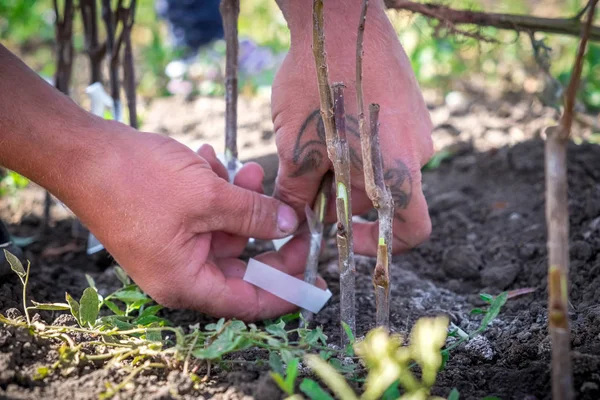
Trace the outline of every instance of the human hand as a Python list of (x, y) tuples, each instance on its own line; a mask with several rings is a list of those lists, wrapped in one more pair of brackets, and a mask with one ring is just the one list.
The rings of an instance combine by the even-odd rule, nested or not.
[[(227, 171), (217, 158), (212, 147), (205, 145), (196, 153), (180, 143), (162, 136), (127, 129), (119, 135), (119, 145), (108, 150), (117, 155), (101, 161), (87, 174), (94, 187), (71, 201), (73, 209), (138, 285), (159, 303), (169, 307), (192, 308), (214, 316), (253, 320), (275, 317), (292, 311), (297, 307), (244, 281), (245, 263), (238, 259), (250, 237), (262, 239), (282, 238), (294, 232), (298, 224), (294, 211), (279, 201), (262, 194), (263, 170), (257, 163), (248, 163), (238, 172), (233, 186), (227, 182)], [(302, 276), (308, 251), (309, 242), (306, 237), (298, 237), (276, 252), (261, 254), (256, 259), (292, 275)], [(325, 287), (321, 279), (318, 285)]]
[[(384, 162), (384, 175), (394, 197), (395, 209), (393, 253), (397, 253), (415, 246), (429, 237), (431, 225), (426, 202), (422, 192), (420, 168), (429, 160), (433, 153), (430, 118), (409, 62), (384, 11), (382, 3), (376, 2), (369, 7), (364, 38), (363, 87), (365, 108), (371, 103), (380, 103), (380, 146)], [(283, 10), (291, 30), (292, 46), (274, 81), (272, 96), (272, 111), (280, 163), (274, 196), (294, 207), (301, 219), (305, 204), (313, 204), (322, 176), (333, 167), (327, 155), (323, 124), (319, 112), (320, 104), (314, 60), (311, 47), (312, 33), (312, 21), (306, 11), (311, 6), (305, 2), (286, 4)], [(351, 159), (352, 206), (354, 215), (365, 213), (372, 208), (372, 203), (366, 194), (357, 119), (357, 106), (355, 86), (356, 41), (360, 9), (359, 2), (352, 6), (344, 2), (325, 2), (325, 43), (328, 60), (330, 83), (342, 81), (345, 85), (346, 120)], [(376, 223), (354, 224), (354, 248), (356, 253), (375, 256), (378, 240), (378, 228)], [(329, 222), (335, 221), (334, 202), (328, 213)], [(308, 19), (303, 25), (299, 20)]]

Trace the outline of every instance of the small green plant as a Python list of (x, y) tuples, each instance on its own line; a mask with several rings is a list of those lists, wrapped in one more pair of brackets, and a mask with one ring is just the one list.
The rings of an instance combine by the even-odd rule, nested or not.
[[(28, 329), (30, 333), (44, 339), (57, 339), (63, 342), (58, 351), (58, 359), (51, 365), (40, 367), (31, 377), (36, 380), (43, 380), (56, 373), (67, 375), (76, 370), (79, 365), (91, 362), (103, 362), (107, 367), (119, 364), (129, 374), (117, 384), (107, 383), (101, 399), (110, 399), (133, 382), (137, 375), (146, 370), (165, 368), (182, 368), (198, 386), (201, 380), (195, 374), (201, 365), (219, 365), (224, 368), (236, 362), (227, 355), (251, 348), (262, 349), (269, 354), (268, 363), (274, 380), (289, 399), (302, 399), (302, 394), (312, 400), (329, 400), (334, 398), (315, 380), (304, 376), (298, 386), (298, 379), (302, 375), (301, 360), (342, 400), (360, 398), (350, 388), (349, 382), (365, 382), (365, 389), (360, 399), (430, 399), (429, 392), (435, 381), (437, 372), (443, 368), (451, 350), (483, 331), (498, 314), (502, 306), (511, 295), (527, 293), (532, 289), (523, 289), (494, 296), (482, 296), (489, 306), (479, 328), (469, 335), (458, 329), (450, 330), (450, 336), (460, 338), (443, 350), (449, 323), (445, 317), (420, 319), (413, 328), (408, 346), (403, 346), (403, 338), (378, 329), (369, 332), (364, 340), (358, 342), (347, 326), (343, 326), (350, 342), (347, 346), (340, 348), (330, 345), (321, 327), (311, 329), (286, 327), (302, 317), (299, 312), (265, 322), (263, 327), (234, 320), (221, 319), (205, 326), (203, 331), (198, 324), (184, 330), (159, 315), (162, 308), (138, 288), (120, 267), (114, 268), (115, 275), (121, 284), (120, 288), (104, 297), (99, 292), (93, 277), (86, 275), (88, 285), (78, 301), (69, 294), (65, 294), (66, 303), (39, 303), (32, 300), (28, 306), (27, 291), (31, 265), (28, 261), (26, 269), (17, 257), (5, 250), (5, 256), (23, 285), (23, 308), (25, 316), (12, 319), (0, 314), (0, 323)], [(69, 311), (78, 323), (74, 326), (58, 326), (46, 324), (30, 317), (31, 310)], [(421, 378), (417, 379), (412, 370), (418, 366), (421, 371)]]
[[(449, 322), (446, 316), (435, 318), (423, 318), (417, 321), (411, 332), (409, 346), (403, 346), (404, 340), (402, 336), (388, 333), (383, 327), (375, 329), (368, 333), (365, 339), (355, 344), (355, 350), (368, 372), (365, 382), (365, 389), (362, 395), (358, 396), (340, 373), (319, 357), (315, 355), (305, 355), (305, 361), (334, 393), (339, 399), (346, 400), (374, 400), (382, 398), (386, 393), (390, 396), (399, 392), (395, 384), (399, 383), (405, 393), (393, 398), (404, 399), (437, 399), (430, 392), (443, 361), (440, 350), (445, 344)], [(417, 378), (411, 369), (414, 361), (421, 369), (421, 379)]]

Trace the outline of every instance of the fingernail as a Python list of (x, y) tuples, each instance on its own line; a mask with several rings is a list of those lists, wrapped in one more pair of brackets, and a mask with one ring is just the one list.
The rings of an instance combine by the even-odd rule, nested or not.
[(291, 234), (295, 231), (298, 224), (298, 219), (295, 211), (291, 208), (285, 205), (281, 205), (278, 210), (277, 221), (279, 230), (287, 234)]

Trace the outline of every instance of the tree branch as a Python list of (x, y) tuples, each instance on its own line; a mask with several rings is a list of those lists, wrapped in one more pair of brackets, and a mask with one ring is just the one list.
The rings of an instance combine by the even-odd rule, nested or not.
[[(386, 7), (393, 9), (405, 10), (421, 14), (429, 18), (436, 19), (443, 23), (455, 25), (465, 24), (492, 27), (523, 32), (543, 32), (576, 36), (580, 36), (582, 31), (583, 26), (581, 22), (578, 18), (546, 18), (523, 15), (479, 12), (464, 10), (458, 10), (443, 5), (430, 3), (418, 3), (407, 0), (385, 0)], [(590, 30), (589, 39), (596, 41), (600, 40), (600, 27), (596, 26), (592, 26)]]
[[(57, 62), (54, 83), (56, 88), (69, 97), (69, 87), (71, 79), (74, 52), (73, 43), (73, 21), (74, 9), (73, 0), (65, 0), (61, 15), (60, 7), (57, 0), (53, 0), (53, 4), (55, 13), (55, 29), (56, 51)], [(44, 221), (42, 226), (45, 231), (50, 227), (50, 214), (52, 203), (52, 198), (49, 192), (46, 190), (44, 205)]]
[(137, 113), (136, 90), (135, 73), (131, 35), (132, 28), (135, 20), (136, 0), (131, 0), (130, 6), (126, 9), (124, 9), (122, 16), (122, 23), (123, 27), (122, 34), (125, 44), (123, 62), (123, 71), (124, 75), (123, 80), (123, 84), (127, 100), (129, 115), (130, 126), (136, 129), (138, 128)]
[(565, 99), (565, 109), (559, 125), (546, 129), (547, 138), (545, 148), (546, 202), (546, 214), (548, 238), (548, 313), (549, 329), (552, 340), (552, 376), (553, 398), (560, 400), (570, 400), (574, 398), (572, 367), (570, 355), (570, 326), (568, 314), (568, 300), (569, 240), (568, 188), (567, 167), (567, 147), (572, 122), (575, 97), (580, 78), (582, 62), (590, 32), (597, 0), (592, 0), (590, 4), (586, 24), (577, 54), (571, 78)]
[(220, 7), (220, 11), (222, 18), (226, 43), (226, 72), (225, 87), (226, 109), (225, 144), (225, 156), (230, 182), (233, 182), (237, 167), (238, 154), (237, 145), (237, 112), (238, 90), (238, 49), (239, 45), (238, 38), (238, 19), (240, 11), (240, 7), (239, 0), (221, 0)]
[(85, 49), (90, 61), (90, 84), (97, 82), (102, 82), (101, 63), (106, 51), (105, 44), (100, 45), (98, 37), (97, 10), (97, 2), (94, 0), (81, 0), (80, 4), (85, 38)]

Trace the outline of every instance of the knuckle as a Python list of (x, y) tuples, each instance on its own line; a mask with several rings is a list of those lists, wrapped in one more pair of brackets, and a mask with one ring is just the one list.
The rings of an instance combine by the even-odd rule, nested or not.
[(257, 225), (257, 222), (264, 221), (263, 215), (264, 211), (262, 204), (263, 203), (258, 200), (258, 196), (247, 192), (247, 196), (243, 196), (245, 202), (244, 207), (245, 209), (251, 211), (248, 213), (244, 213), (245, 217), (237, 219), (241, 222), (241, 230), (245, 232), (250, 232), (254, 230)]

